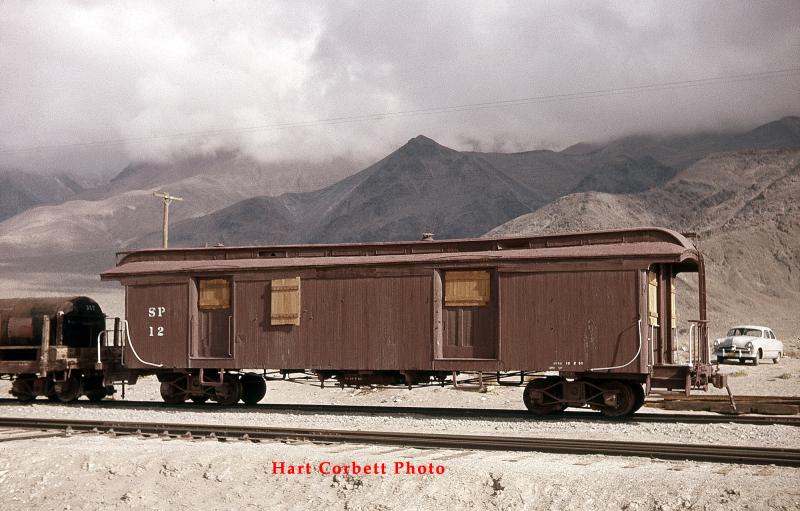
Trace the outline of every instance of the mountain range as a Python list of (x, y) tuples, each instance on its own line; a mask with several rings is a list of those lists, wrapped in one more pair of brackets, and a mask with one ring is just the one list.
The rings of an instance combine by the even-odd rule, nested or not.
[(234, 151), (222, 151), (210, 155), (191, 157), (167, 163), (131, 164), (108, 182), (93, 188), (81, 190), (64, 200), (53, 200), (51, 204), (37, 204), (0, 223), (0, 252), (11, 258), (29, 258), (33, 254), (50, 253), (71, 254), (100, 250), (108, 254), (132, 246), (138, 239), (159, 228), (162, 209), (160, 201), (153, 197), (153, 192), (165, 190), (186, 200), (174, 205), (170, 212), (172, 221), (201, 216), (254, 196), (311, 190), (327, 185), (353, 173), (355, 167), (353, 162), (342, 159), (318, 163), (281, 162), (263, 163)]
[[(800, 147), (800, 118), (788, 117), (744, 133), (731, 135), (709, 134), (694, 137), (630, 137), (601, 147), (573, 146), (563, 151), (533, 151), (513, 154), (460, 152), (447, 148), (424, 136), (416, 137), (385, 158), (354, 175), (319, 191), (250, 198), (210, 214), (176, 223), (171, 230), (171, 238), (177, 245), (190, 246), (218, 243), (231, 245), (311, 242), (347, 242), (416, 239), (423, 232), (431, 232), (442, 238), (477, 236), (508, 220), (537, 210), (555, 199), (577, 192), (596, 191), (617, 194), (639, 193), (666, 184), (679, 172), (708, 154), (723, 151), (780, 147)], [(134, 241), (134, 246), (152, 246), (158, 242), (158, 233)], [(648, 152), (658, 155), (670, 164), (658, 160)]]
[[(657, 225), (696, 234), (706, 261), (709, 315), (713, 332), (719, 333), (735, 323), (769, 324), (779, 333), (800, 335), (800, 318), (797, 313), (800, 302), (800, 204), (795, 200), (800, 194), (800, 149), (773, 149), (769, 150), (748, 150), (712, 154), (681, 171), (663, 186), (636, 194), (617, 194), (586, 192), (567, 195), (534, 212), (514, 219), (490, 231), (487, 236), (506, 236)], [(679, 294), (679, 310), (686, 311), (687, 319), (696, 317), (697, 302), (689, 299), (690, 294)], [(689, 279), (682, 283), (690, 289), (696, 290), (696, 282)]]
[(345, 242), (416, 239), (424, 232), (433, 232), (437, 238), (550, 232), (651, 225), (698, 232), (708, 261), (710, 308), (719, 324), (747, 317), (772, 322), (773, 327), (800, 332), (795, 303), (800, 303), (800, 212), (793, 203), (799, 192), (797, 164), (800, 147), (800, 117), (786, 117), (748, 131), (670, 136), (637, 135), (604, 143), (579, 143), (560, 151), (541, 150), (507, 154), (455, 151), (421, 135), (359, 172), (356, 163), (343, 159), (311, 164), (298, 162), (263, 163), (231, 150), (162, 163), (134, 163), (100, 186), (84, 186), (68, 176), (40, 176), (0, 170), (0, 212), (7, 217), (0, 223), (0, 265), (5, 273), (66, 271), (93, 275), (113, 264), (113, 251), (160, 245), (161, 205), (151, 194), (162, 189), (186, 199), (171, 208), (171, 246), (240, 245), (315, 242)]
[(6, 169), (0, 168), (0, 222), (24, 211), (40, 205), (60, 203), (75, 196), (85, 189), (74, 177), (67, 174), (45, 176), (21, 171), (16, 169)]

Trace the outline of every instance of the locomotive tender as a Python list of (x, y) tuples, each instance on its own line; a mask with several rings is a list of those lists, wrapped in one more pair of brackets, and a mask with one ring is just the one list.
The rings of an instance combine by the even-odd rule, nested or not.
[[(454, 381), (458, 372), (505, 373), (552, 373), (529, 381), (522, 395), (528, 409), (541, 414), (587, 405), (609, 415), (628, 415), (640, 407), (650, 389), (689, 390), (725, 385), (724, 376), (714, 372), (709, 360), (706, 323), (705, 278), (702, 254), (687, 237), (667, 229), (645, 228), (534, 237), (324, 245), (150, 249), (121, 254), (116, 267), (102, 274), (101, 279), (121, 281), (126, 293), (126, 319), (122, 362), (114, 377), (134, 382), (139, 375), (157, 374), (163, 398), (169, 402), (216, 400), (221, 403), (258, 402), (265, 394), (265, 381), (259, 373), (241, 373), (242, 368), (313, 372), (322, 382), (332, 378), (342, 385), (391, 384), (409, 385)], [(697, 318), (690, 322), (689, 362), (677, 362), (675, 276), (682, 272), (698, 274)]]
[(91, 401), (97, 401), (113, 393), (113, 387), (104, 383), (107, 376), (104, 365), (118, 365), (122, 351), (117, 338), (101, 343), (94, 343), (106, 331), (106, 318), (98, 304), (89, 297), (79, 296), (11, 299), (0, 299), (0, 377), (15, 377), (11, 392), (21, 401), (30, 401), (43, 394), (52, 400), (69, 402), (85, 394)]

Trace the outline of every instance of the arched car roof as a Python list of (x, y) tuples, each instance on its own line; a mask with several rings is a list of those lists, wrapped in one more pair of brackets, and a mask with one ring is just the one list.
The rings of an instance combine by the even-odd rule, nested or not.
[[(651, 262), (680, 263), (690, 269), (696, 268), (701, 255), (686, 237), (668, 229), (648, 228), (522, 238), (478, 239), (365, 244), (317, 245), (262, 247), (229, 247), (210, 249), (163, 249), (142, 251), (129, 254), (122, 258), (117, 267), (105, 272), (100, 276), (105, 280), (142, 275), (207, 272), (220, 273), (234, 271), (287, 269), (292, 268), (427, 264), (446, 265), (468, 264), (473, 265), (518, 261), (543, 261), (601, 259), (640, 260), (645, 268)], [(259, 251), (267, 251), (263, 257)]]
[(117, 265), (146, 260), (235, 259), (253, 259), (272, 256), (287, 257), (323, 257), (353, 255), (395, 255), (419, 253), (474, 252), (495, 251), (528, 248), (542, 248), (660, 241), (676, 244), (688, 250), (696, 248), (694, 244), (684, 235), (672, 230), (658, 227), (644, 227), (631, 229), (618, 229), (528, 236), (471, 238), (455, 239), (375, 242), (324, 244), (307, 244), (193, 247), (187, 248), (150, 248), (117, 253)]

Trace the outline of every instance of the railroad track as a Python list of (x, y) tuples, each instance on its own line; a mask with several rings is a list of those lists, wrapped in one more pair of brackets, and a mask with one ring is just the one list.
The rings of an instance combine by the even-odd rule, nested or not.
[(0, 417), (0, 428), (14, 428), (45, 431), (62, 430), (66, 433), (87, 432), (121, 435), (155, 436), (192, 439), (196, 438), (233, 439), (252, 441), (299, 441), (319, 443), (340, 443), (401, 446), (411, 448), (421, 448), (540, 452), (585, 455), (641, 456), (662, 459), (744, 464), (771, 464), (785, 466), (800, 466), (800, 449), (764, 448), (636, 442), (501, 436), (447, 435), (435, 434), (291, 428), (259, 427), (163, 423), (21, 418)]
[[(766, 425), (779, 424), (783, 425), (800, 426), (800, 417), (788, 416), (705, 415), (681, 413), (654, 413), (640, 412), (626, 418), (610, 418), (593, 411), (566, 411), (558, 414), (543, 416), (534, 415), (525, 410), (427, 407), (350, 405), (296, 404), (268, 404), (225, 406), (212, 403), (198, 404), (186, 403), (177, 405), (154, 401), (122, 401), (106, 400), (96, 403), (82, 400), (76, 403), (67, 404), (38, 400), (33, 406), (53, 406), (70, 407), (81, 406), (97, 408), (166, 410), (180, 410), (218, 413), (222, 411), (239, 412), (289, 412), (329, 414), (333, 415), (350, 414), (382, 415), (386, 416), (413, 415), (443, 418), (498, 418), (546, 421), (576, 420), (602, 422), (694, 423), (702, 423), (706, 424), (727, 423)], [(0, 406), (19, 406), (20, 402), (15, 399), (0, 399)]]

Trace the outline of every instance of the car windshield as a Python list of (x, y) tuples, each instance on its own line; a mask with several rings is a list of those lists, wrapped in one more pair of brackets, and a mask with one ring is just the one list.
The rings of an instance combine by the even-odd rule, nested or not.
[(762, 331), (758, 329), (736, 328), (729, 330), (726, 336), (745, 336), (762, 337)]

